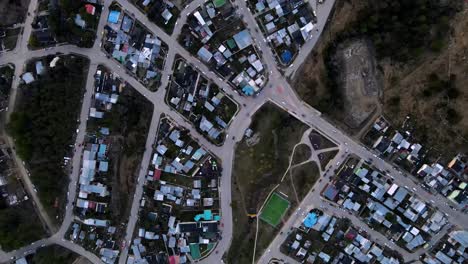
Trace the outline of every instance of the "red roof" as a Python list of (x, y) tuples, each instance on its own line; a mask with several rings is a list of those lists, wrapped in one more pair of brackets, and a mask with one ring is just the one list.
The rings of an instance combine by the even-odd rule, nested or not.
[(160, 180), (161, 172), (161, 170), (157, 169), (154, 171), (154, 174), (153, 179), (156, 180)]
[(95, 14), (95, 6), (94, 6), (90, 4), (86, 4), (85, 7), (87, 13), (93, 15)]

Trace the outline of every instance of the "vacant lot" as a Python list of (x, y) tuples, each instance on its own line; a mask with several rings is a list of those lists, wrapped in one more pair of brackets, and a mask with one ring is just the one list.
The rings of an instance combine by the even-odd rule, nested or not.
[[(74, 136), (81, 107), (81, 103), (89, 64), (88, 60), (84, 58), (70, 55), (61, 57), (55, 68), (46, 69), (43, 74), (30, 84), (21, 86), (18, 95), (15, 110), (12, 114), (8, 129), (9, 134), (14, 138), (16, 150), (22, 160), (26, 161), (31, 173), (32, 181), (38, 190), (38, 194), (44, 206), (49, 212), (51, 216), (57, 215), (58, 211), (65, 202), (66, 185), (68, 181), (67, 173), (63, 166), (63, 158), (72, 154), (70, 145), (74, 145)], [(35, 72), (35, 64), (33, 60), (25, 66), (27, 71)], [(54, 57), (41, 58), (44, 65), (48, 65)]]
[(271, 104), (265, 104), (255, 115), (251, 127), (255, 134), (259, 135), (259, 141), (255, 144), (250, 146), (243, 140), (239, 145), (236, 151), (234, 169), (234, 181), (239, 185), (240, 191), (243, 197), (243, 201), (246, 211), (256, 213), (269, 192), (275, 184), (278, 184), (288, 165), (290, 156), (294, 145), (298, 143), (308, 126)]
[(353, 129), (359, 128), (363, 122), (369, 118), (379, 108), (379, 95), (381, 95), (382, 84), (380, 75), (376, 68), (376, 63), (373, 49), (370, 42), (362, 39), (358, 40), (353, 40), (342, 43), (336, 48), (336, 52), (332, 57), (332, 66), (337, 74), (337, 83), (339, 91), (343, 96), (343, 104), (345, 115), (344, 120), (345, 124)]
[(302, 201), (307, 194), (312, 188), (316, 181), (319, 179), (320, 175), (317, 164), (311, 161), (299, 166), (291, 168), (290, 172), (291, 176), (290, 176), (295, 188), (296, 194), (299, 201)]
[[(246, 139), (237, 145), (234, 165), (232, 203), (234, 222), (238, 229), (234, 234), (232, 245), (227, 256), (227, 263), (250, 263), (255, 235), (256, 220), (248, 216), (248, 214), (256, 214), (259, 208), (275, 185), (279, 183), (289, 164), (289, 158), (292, 153), (293, 146), (299, 142), (303, 134), (307, 130), (307, 126), (272, 104), (266, 104), (255, 114), (251, 127), (256, 135), (252, 136), (258, 141), (247, 144)], [(263, 247), (269, 244), (277, 231), (272, 226), (260, 221), (259, 226), (260, 228), (257, 255), (261, 254)], [(288, 181), (288, 190), (282, 191), (289, 197), (294, 197)], [(295, 207), (295, 203), (291, 202), (291, 207)]]
[(19, 27), (15, 28), (13, 28), (5, 30), (5, 32), (6, 36), (0, 39), (0, 51), (3, 47), (6, 50), (13, 50), (16, 46), (17, 40), (19, 35), (21, 31), (21, 28)]
[[(53, 245), (42, 248), (39, 248), (36, 253), (27, 257), (28, 263), (37, 264), (54, 264), (73, 263), (80, 256), (75, 253), (67, 249), (57, 245)], [(82, 263), (90, 263), (88, 262), (79, 262)]]
[(337, 145), (335, 144), (323, 135), (317, 131), (313, 129), (309, 135), (309, 138), (312, 146), (314, 150), (320, 150), (335, 147), (337, 147)]
[(42, 238), (45, 234), (40, 220), (34, 211), (33, 205), (26, 201), (18, 205), (6, 208), (5, 209), (2, 203), (0, 210), (0, 239), (1, 249), (7, 252), (27, 245)]
[(297, 145), (294, 152), (293, 159), (292, 163), (293, 165), (301, 163), (310, 159), (311, 155), (311, 150), (309, 146), (305, 144), (299, 144), (301, 145)]
[(331, 160), (334, 159), (334, 158), (338, 152), (338, 150), (331, 150), (333, 151), (329, 151), (321, 153), (318, 156), (320, 161), (320, 165), (322, 170), (325, 170), (326, 167)]
[(0, 17), (2, 18), (0, 21), (0, 27), (9, 26), (16, 23), (21, 23), (24, 21), (27, 14), (27, 11), (30, 0), (0, 0)]

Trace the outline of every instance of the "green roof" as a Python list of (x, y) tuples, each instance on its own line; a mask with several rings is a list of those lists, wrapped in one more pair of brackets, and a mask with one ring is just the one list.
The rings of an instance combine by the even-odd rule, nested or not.
[(226, 4), (226, 0), (214, 0), (213, 3), (216, 9), (217, 8), (221, 7)]
[(231, 38), (232, 39), (227, 40), (227, 45), (228, 45), (230, 49), (234, 49), (236, 46), (236, 45), (235, 41)]
[(192, 258), (196, 260), (197, 259), (201, 258), (200, 247), (199, 249), (199, 244), (195, 244), (193, 243), (189, 245), (190, 249), (190, 254), (192, 257)]

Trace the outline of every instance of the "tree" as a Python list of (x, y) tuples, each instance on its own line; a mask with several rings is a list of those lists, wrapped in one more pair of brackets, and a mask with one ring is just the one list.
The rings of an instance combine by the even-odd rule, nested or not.
[(28, 43), (30, 47), (35, 48), (40, 46), (40, 43), (35, 34), (31, 34), (30, 38), (29, 39)]
[(389, 212), (385, 215), (385, 219), (391, 223), (393, 224), (397, 223), (397, 220), (396, 215), (390, 212)]

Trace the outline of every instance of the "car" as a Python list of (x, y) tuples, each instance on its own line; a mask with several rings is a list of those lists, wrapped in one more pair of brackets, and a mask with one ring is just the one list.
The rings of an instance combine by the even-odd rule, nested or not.
[(80, 130), (78, 129), (80, 128), (76, 129), (76, 133), (79, 133)]
[(336, 165), (339, 166), (340, 164), (340, 162), (337, 162)]

